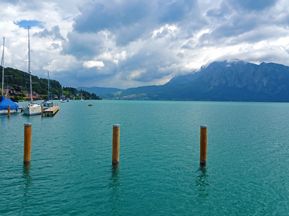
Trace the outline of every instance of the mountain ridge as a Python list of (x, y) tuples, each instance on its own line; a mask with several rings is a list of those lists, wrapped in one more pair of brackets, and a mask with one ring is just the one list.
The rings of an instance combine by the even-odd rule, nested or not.
[(242, 61), (232, 60), (234, 61), (226, 60), (224, 61), (217, 61), (202, 67), (196, 72), (172, 78), (168, 83), (158, 86), (148, 86), (132, 88), (121, 90), (116, 93), (112, 93), (108, 98), (115, 99), (154, 100), (179, 100), (224, 101), (260, 101), (289, 102), (289, 67), (287, 66), (271, 62), (267, 63), (263, 62), (258, 64)]

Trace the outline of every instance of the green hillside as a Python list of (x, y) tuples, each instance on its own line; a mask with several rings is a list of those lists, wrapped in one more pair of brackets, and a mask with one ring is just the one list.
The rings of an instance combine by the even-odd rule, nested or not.
[[(9, 95), (12, 99), (19, 100), (24, 100), (28, 99), (29, 91), (29, 74), (25, 72), (16, 69), (10, 68), (5, 68), (5, 81), (4, 85), (5, 89), (8, 89)], [(50, 99), (59, 99), (63, 93), (64, 97), (72, 99), (80, 99), (81, 97), (84, 99), (102, 99), (95, 94), (91, 93), (85, 91), (70, 87), (63, 87), (63, 91), (61, 85), (58, 81), (54, 80), (50, 80)], [(48, 89), (47, 91), (48, 85), (48, 80), (46, 79), (37, 77), (32, 75), (33, 95), (34, 99), (47, 99)], [(2, 71), (2, 67), (0, 65), (0, 71)], [(2, 72), (0, 76), (2, 80)]]

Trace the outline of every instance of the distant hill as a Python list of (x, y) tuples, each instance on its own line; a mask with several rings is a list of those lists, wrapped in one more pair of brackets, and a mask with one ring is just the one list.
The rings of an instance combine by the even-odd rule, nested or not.
[(99, 87), (81, 87), (77, 89), (81, 89), (91, 93), (94, 93), (101, 97), (105, 98), (109, 98), (113, 97), (122, 91), (124, 90), (116, 88)]
[(114, 94), (113, 98), (122, 99), (160, 100), (193, 100), (216, 101), (264, 101), (289, 102), (289, 67), (283, 65), (272, 63), (261, 63), (259, 65), (242, 61), (220, 61), (218, 62), (214, 62), (205, 67), (202, 67), (198, 72), (176, 77), (164, 85), (158, 86), (152, 86), (133, 88), (120, 91)]
[[(29, 74), (25, 72), (16, 69), (10, 68), (5, 68), (5, 89), (9, 89), (9, 95), (12, 99), (19, 100), (24, 100), (28, 98), (29, 83)], [(54, 80), (50, 80), (50, 92), (51, 98), (55, 99), (59, 99), (62, 94), (66, 97), (72, 99), (74, 98), (79, 100), (81, 96), (84, 99), (101, 99), (93, 93), (89, 93), (89, 92), (70, 87), (64, 87), (63, 90), (61, 85), (58, 81)], [(33, 97), (36, 99), (46, 99), (48, 92), (47, 87), (48, 89), (48, 80), (46, 79), (37, 77), (32, 75), (33, 93)], [(0, 75), (0, 81), (2, 78), (2, 72)], [(0, 71), (2, 71), (2, 67), (0, 65)]]

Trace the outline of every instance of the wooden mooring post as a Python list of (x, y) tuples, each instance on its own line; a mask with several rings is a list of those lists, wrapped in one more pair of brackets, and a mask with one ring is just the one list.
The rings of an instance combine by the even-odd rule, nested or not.
[(115, 124), (114, 126), (113, 124), (113, 129), (112, 146), (112, 165), (116, 166), (117, 164), (118, 166), (120, 155), (120, 126), (119, 124)]
[(31, 150), (32, 134), (32, 125), (30, 123), (26, 123), (25, 125), (24, 123), (24, 164), (30, 164), (31, 156)]
[(11, 111), (10, 105), (8, 105), (7, 112), (7, 116), (10, 117)]
[(206, 166), (207, 154), (207, 126), (201, 126), (200, 129), (200, 165), (201, 167), (205, 167)]

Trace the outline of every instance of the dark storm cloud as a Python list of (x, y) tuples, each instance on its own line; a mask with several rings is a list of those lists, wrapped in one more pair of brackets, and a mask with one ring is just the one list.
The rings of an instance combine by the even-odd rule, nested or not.
[(196, 0), (186, 1), (187, 0), (160, 1), (162, 0), (154, 1), (148, 1), (142, 0), (140, 1), (128, 0), (126, 1), (106, 1), (94, 3), (82, 9), (80, 15), (76, 18), (74, 27), (75, 31), (85, 33), (92, 32), (96, 32), (104, 30), (108, 30), (114, 33), (117, 37), (117, 42), (121, 44), (125, 44), (137, 39), (147, 32), (160, 25), (167, 23), (172, 23), (179, 22), (190, 15), (193, 10), (197, 11), (197, 5)]
[[(149, 47), (145, 48), (140, 52), (125, 61), (121, 63), (120, 68), (123, 72), (122, 76), (124, 79), (137, 81), (144, 82), (150, 82), (159, 79), (168, 75), (174, 72), (170, 68), (177, 60), (175, 55), (170, 55), (169, 49), (163, 50), (155, 44), (154, 48)], [(136, 71), (140, 73), (136, 76), (130, 76)]]
[(64, 44), (64, 52), (67, 53), (73, 54), (75, 56), (79, 58), (92, 57), (102, 52), (106, 49), (107, 49), (106, 41), (109, 39), (106, 33), (105, 32), (89, 33), (83, 33), (73, 32), (68, 35), (68, 39)]
[[(272, 14), (271, 16), (269, 10), (273, 8), (277, 4), (278, 0), (252, 1), (246, 0), (244, 1), (230, 0), (227, 1), (223, 1), (219, 8), (212, 9), (208, 10), (206, 14), (209, 20), (210, 25), (213, 27), (211, 32), (202, 36), (200, 39), (200, 46), (203, 46), (205, 44), (211, 44), (211, 45), (220, 43), (229, 45), (236, 44), (244, 42), (252, 43), (267, 39), (279, 37), (281, 36), (279, 31), (273, 31), (273, 28), (276, 29), (276, 24), (279, 26), (285, 26), (284, 17), (282, 18), (278, 17), (278, 14)], [(272, 25), (271, 32), (268, 30)]]
[(58, 73), (54, 75), (56, 79), (60, 81), (66, 86), (73, 86), (77, 87), (81, 85), (83, 83), (87, 84), (90, 83), (102, 83), (103, 80), (109, 79), (113, 79), (113, 78), (117, 73), (118, 68), (114, 65), (109, 65), (109, 67), (99, 70), (94, 69), (96, 68), (84, 68), (80, 66), (76, 67), (72, 70), (66, 71), (61, 72), (63, 73)]
[(176, 1), (158, 1), (158, 10), (159, 8), (158, 18), (160, 23), (172, 23), (180, 21), (186, 17), (188, 17), (192, 11), (198, 9), (196, 1), (178, 0)]
[(75, 30), (79, 32), (95, 32), (103, 30), (111, 30), (115, 29), (135, 23), (147, 16), (149, 12), (148, 4), (144, 2), (129, 1), (117, 3), (113, 1), (108, 1), (101, 3), (92, 3), (86, 7), (81, 10), (81, 14), (76, 20), (75, 26)]
[(275, 5), (278, 1), (279, 0), (229, 0), (233, 6), (234, 6), (247, 10), (259, 11), (262, 10), (269, 8)]
[(61, 35), (59, 26), (55, 26), (50, 29), (52, 30), (49, 30), (45, 29), (39, 32), (34, 34), (35, 36), (42, 37), (47, 37), (51, 38), (55, 40), (64, 40), (64, 37)]

